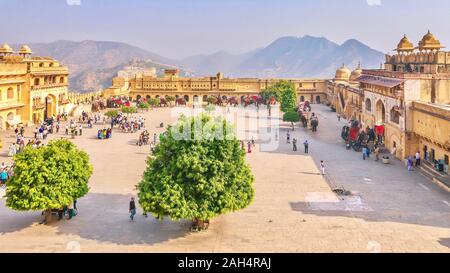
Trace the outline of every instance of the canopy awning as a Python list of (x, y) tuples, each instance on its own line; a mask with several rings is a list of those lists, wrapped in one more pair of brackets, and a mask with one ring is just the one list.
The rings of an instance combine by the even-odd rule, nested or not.
[(389, 88), (392, 88), (400, 85), (406, 81), (404, 79), (390, 78), (377, 76), (367, 75), (361, 75), (357, 80), (358, 82), (363, 83), (377, 85)]

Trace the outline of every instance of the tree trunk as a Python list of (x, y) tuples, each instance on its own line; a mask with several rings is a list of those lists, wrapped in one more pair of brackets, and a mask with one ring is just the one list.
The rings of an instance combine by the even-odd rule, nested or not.
[(203, 231), (208, 229), (209, 227), (209, 220), (201, 220), (197, 218), (195, 218), (194, 217), (193, 222), (191, 229), (193, 231)]
[(45, 224), (50, 224), (53, 220), (52, 213), (51, 209), (47, 209), (44, 213), (45, 218), (44, 221)]

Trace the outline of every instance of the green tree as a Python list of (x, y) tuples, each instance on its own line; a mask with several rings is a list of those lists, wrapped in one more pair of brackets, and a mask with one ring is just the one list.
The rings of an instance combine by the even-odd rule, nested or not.
[(119, 115), (119, 111), (117, 110), (110, 110), (106, 112), (105, 115), (106, 116), (110, 118), (114, 118), (118, 116)]
[(150, 106), (147, 102), (142, 102), (137, 106), (141, 109), (144, 110), (148, 110)]
[(133, 106), (123, 106), (121, 109), (122, 113), (124, 113), (128, 115), (128, 114), (132, 114), (137, 113), (137, 108)]
[(50, 142), (47, 146), (38, 148), (26, 147), (22, 153), (16, 155), (14, 158), (15, 165), (14, 170), (14, 174), (8, 183), (8, 187), (6, 191), (6, 206), (12, 209), (20, 211), (45, 211), (45, 222), (51, 222), (51, 209), (61, 209), (75, 200), (81, 198), (89, 192), (88, 181), (92, 173), (93, 167), (89, 162), (89, 158), (88, 154), (80, 150), (71, 142), (67, 140), (55, 140)]
[(300, 116), (298, 112), (291, 110), (293, 111), (286, 112), (283, 116), (283, 121), (287, 122), (291, 122), (292, 128), (293, 131), (294, 129), (294, 123), (299, 122), (300, 120)]
[(273, 86), (271, 86), (261, 91), (260, 94), (266, 101), (269, 101), (273, 96), (277, 101), (281, 101), (281, 91), (278, 87), (277, 84)]
[[(142, 180), (137, 186), (138, 190), (139, 202), (144, 211), (152, 213), (159, 219), (169, 217), (174, 220), (187, 219), (192, 219), (194, 223), (193, 227), (197, 229), (205, 229), (209, 220), (221, 214), (238, 210), (246, 207), (253, 201), (254, 193), (253, 184), (254, 178), (249, 167), (245, 161), (245, 152), (241, 149), (239, 140), (234, 135), (232, 126), (225, 120), (219, 117), (215, 118), (205, 114), (195, 117), (181, 117), (176, 125), (169, 127), (168, 131), (161, 137), (160, 142), (155, 148), (154, 157), (148, 158), (147, 167)], [(194, 138), (199, 133), (203, 133), (201, 138)]]
[(212, 105), (216, 104), (218, 100), (217, 97), (213, 96), (208, 96), (207, 99), (208, 104), (212, 104)]
[(165, 97), (166, 101), (168, 102), (170, 106), (172, 106), (172, 102), (176, 101), (175, 100), (175, 97), (170, 95), (169, 95)]
[(293, 111), (294, 109), (297, 105), (297, 93), (294, 84), (290, 82), (286, 81), (281, 81), (275, 85), (280, 91), (281, 89), (281, 111), (285, 112)]
[(149, 103), (152, 107), (152, 108), (158, 105), (159, 105), (160, 100), (155, 98), (150, 98), (152, 99), (149, 99), (148, 103), (149, 101)]

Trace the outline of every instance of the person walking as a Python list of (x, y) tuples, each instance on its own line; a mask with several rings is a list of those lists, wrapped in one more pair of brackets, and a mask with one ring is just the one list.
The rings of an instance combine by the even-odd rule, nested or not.
[(341, 119), (341, 118), (342, 117), (338, 114), (337, 116), (338, 120), (339, 123)]
[(323, 175), (325, 175), (325, 166), (324, 161), (321, 161), (320, 166), (322, 176)]
[(288, 130), (286, 136), (287, 141), (288, 145), (290, 142), (290, 134)]
[(83, 129), (82, 125), (80, 125), (79, 130), (79, 135), (82, 136), (82, 129)]
[(415, 155), (416, 162), (415, 166), (416, 164), (416, 167), (419, 167), (421, 164), (421, 156), (419, 151), (417, 151)]
[(293, 151), (297, 151), (297, 139), (295, 138), (293, 138)]
[(375, 159), (376, 157), (375, 161), (379, 161), (380, 152), (380, 148), (377, 146), (375, 146), (375, 152), (374, 150), (375, 155)]
[(408, 171), (412, 171), (413, 165), (413, 158), (410, 156), (409, 155), (407, 162), (407, 167)]
[(304, 142), (304, 153), (307, 154), (309, 153), (309, 144), (307, 140)]
[(367, 149), (368, 148), (364, 147), (362, 149), (363, 160), (366, 160), (367, 153)]
[(134, 199), (134, 197), (132, 197), (129, 204), (129, 209), (130, 217), (131, 221), (134, 221), (134, 217), (136, 213), (136, 207)]

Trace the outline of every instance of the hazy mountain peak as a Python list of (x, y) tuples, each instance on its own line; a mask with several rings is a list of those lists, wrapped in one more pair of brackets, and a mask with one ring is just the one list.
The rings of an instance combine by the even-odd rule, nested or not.
[(70, 89), (74, 91), (90, 91), (108, 87), (117, 72), (134, 60), (134, 65), (139, 65), (147, 67), (157, 67), (158, 69), (178, 67), (185, 67), (199, 75), (213, 75), (220, 71), (231, 77), (271, 77), (288, 78), (319, 77), (323, 78), (332, 77), (337, 69), (344, 63), (353, 69), (360, 61), (365, 68), (378, 68), (384, 59), (384, 54), (371, 48), (363, 43), (355, 39), (350, 39), (339, 45), (323, 37), (306, 35), (302, 37), (287, 36), (281, 37), (264, 47), (241, 54), (233, 54), (223, 50), (210, 54), (197, 55), (178, 61), (168, 59), (135, 46), (120, 42), (87, 40), (78, 42), (62, 40), (46, 44), (42, 43), (28, 44), (36, 55), (51, 56), (68, 66), (70, 71)]
[(275, 40), (267, 46), (255, 51), (251, 54), (242, 54), (233, 56), (232, 60), (225, 60), (216, 55), (202, 56), (201, 61), (193, 59), (184, 65), (192, 68), (200, 74), (209, 75), (218, 71), (221, 71), (231, 76), (254, 77), (278, 77), (282, 78), (291, 77), (332, 77), (337, 69), (344, 63), (348, 64), (351, 67), (355, 66), (360, 62), (367, 68), (374, 67), (378, 67), (380, 62), (384, 60), (384, 54), (372, 49), (363, 43), (355, 39), (350, 39), (346, 41), (341, 45), (331, 41), (324, 37), (318, 37), (306, 35), (302, 37), (284, 36)]

